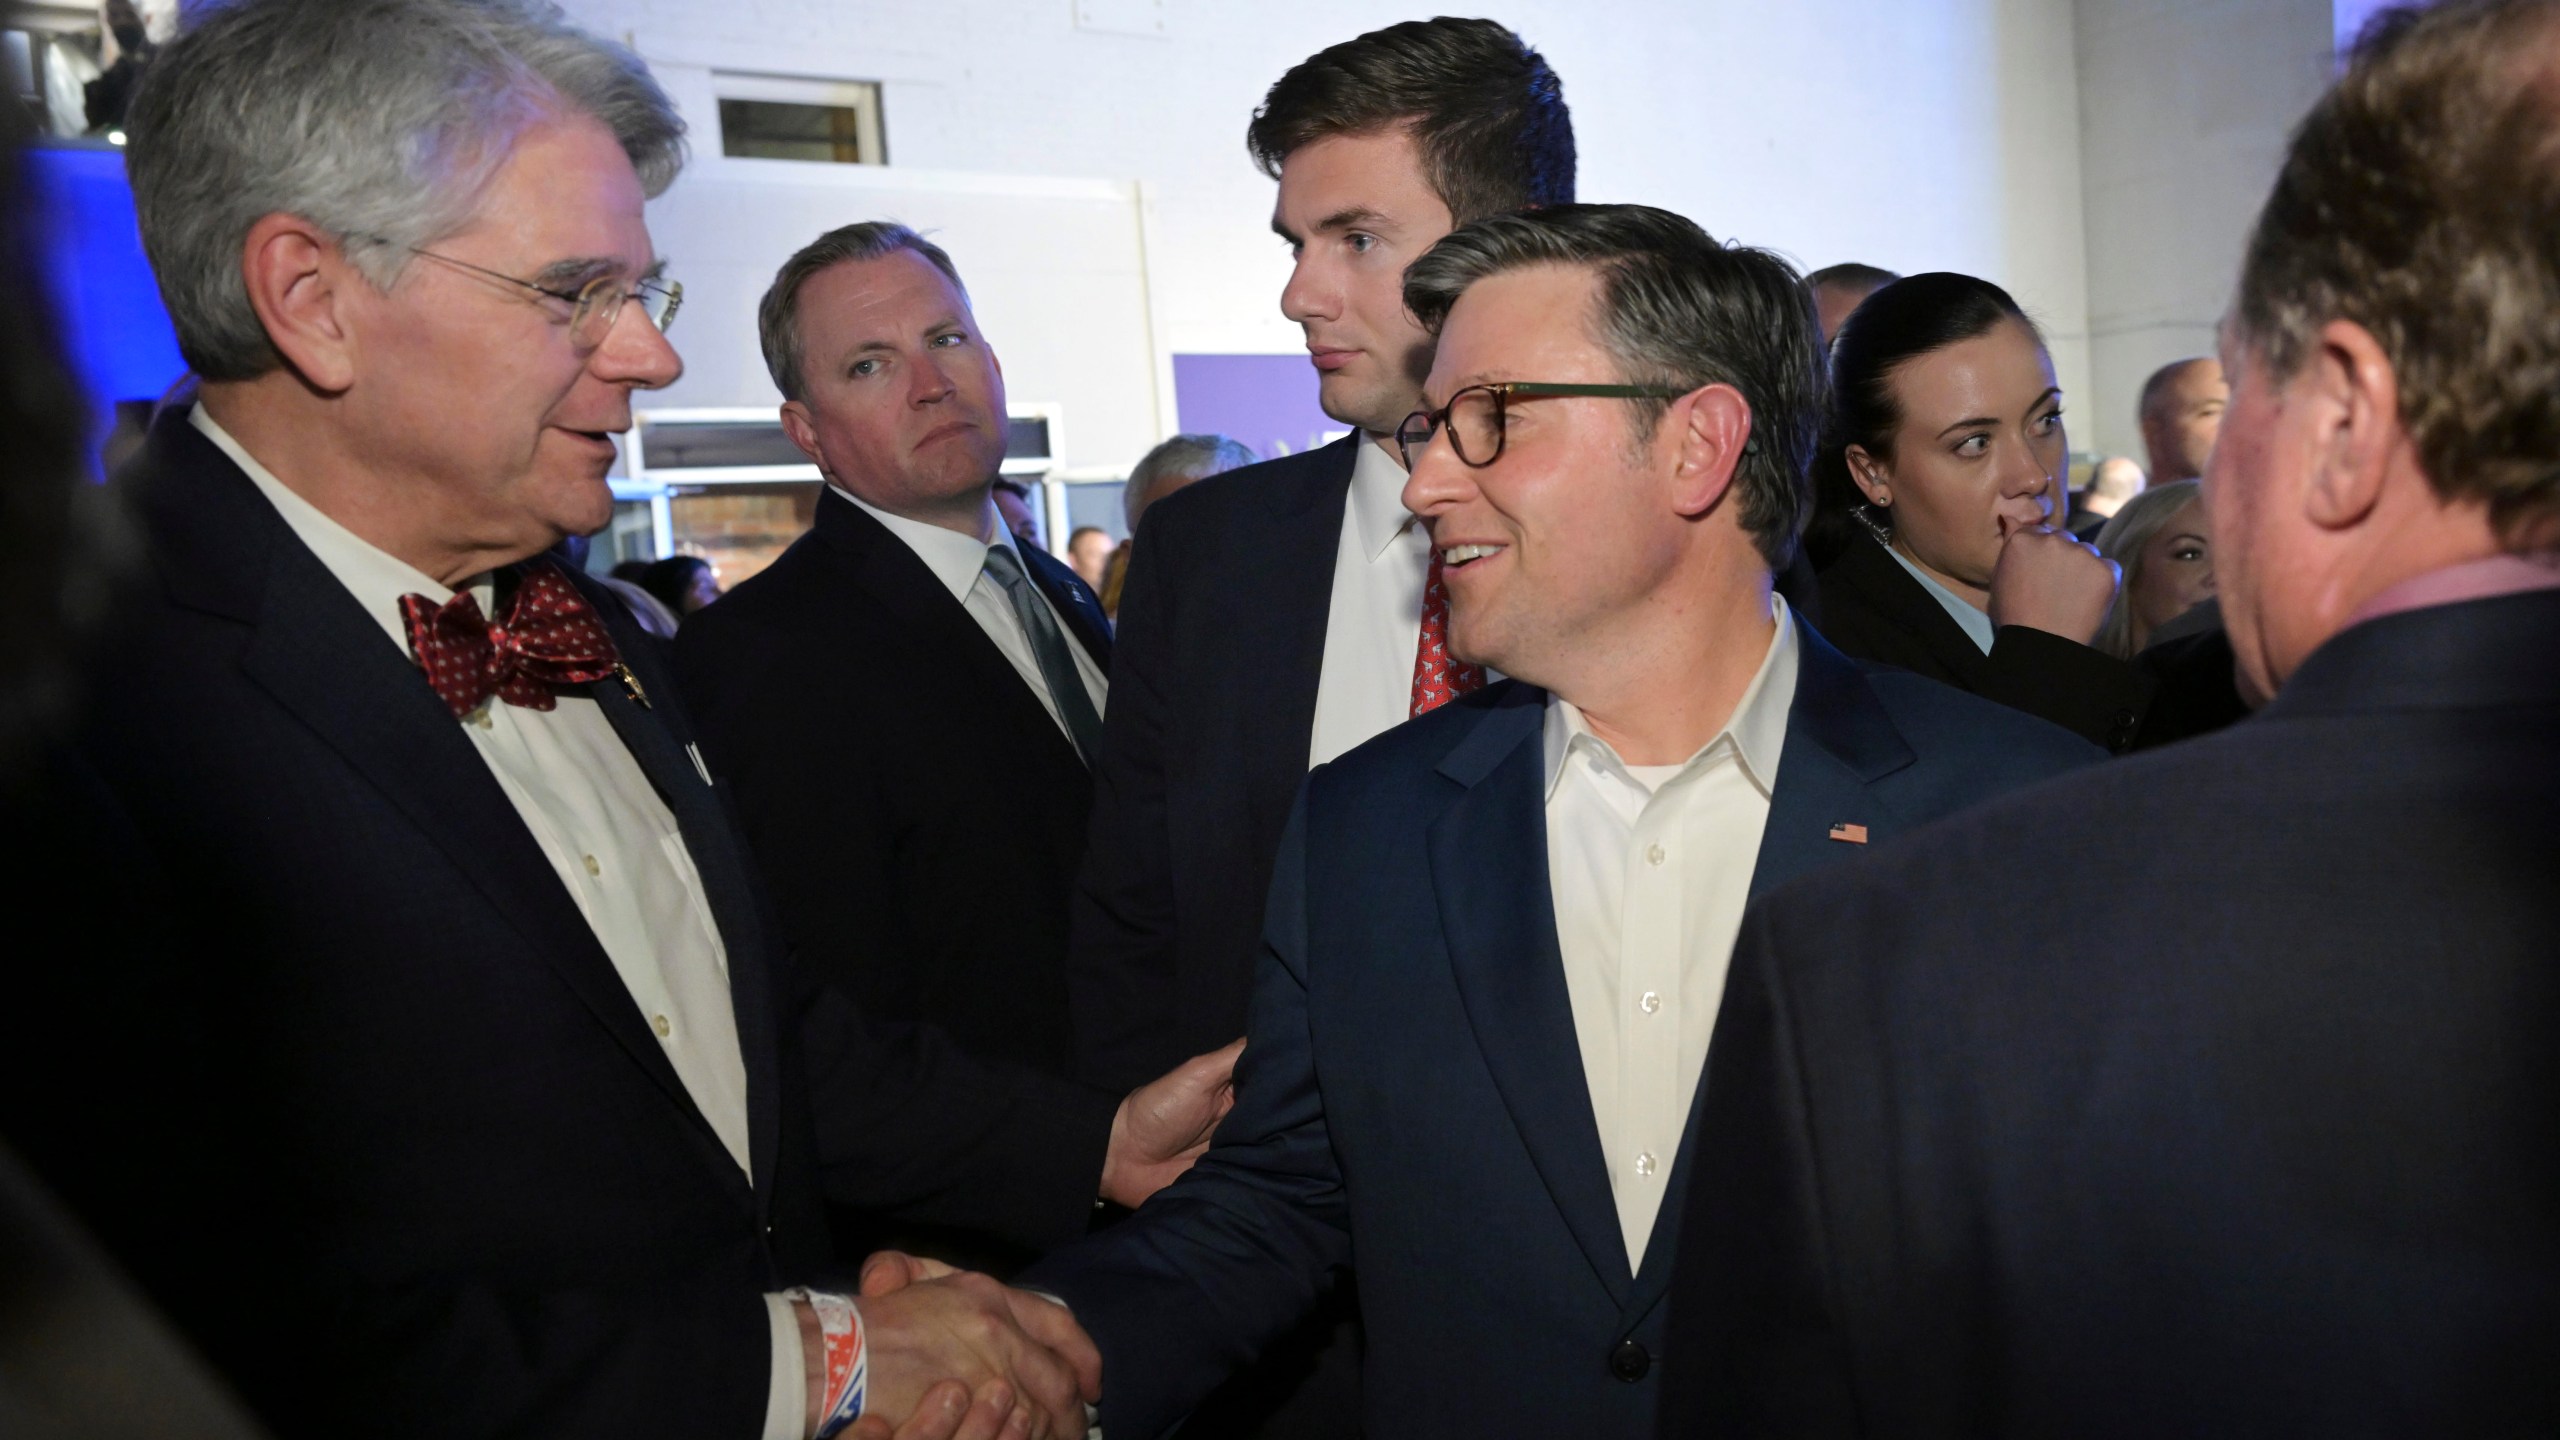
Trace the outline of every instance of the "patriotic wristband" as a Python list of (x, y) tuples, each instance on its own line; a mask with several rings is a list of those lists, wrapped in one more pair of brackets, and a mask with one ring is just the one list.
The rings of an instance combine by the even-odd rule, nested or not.
[(819, 1322), (823, 1337), (825, 1380), (818, 1421), (813, 1432), (818, 1440), (827, 1440), (849, 1426), (862, 1414), (867, 1386), (867, 1355), (860, 1316), (851, 1299), (841, 1295), (795, 1288), (784, 1293), (787, 1298), (808, 1304)]

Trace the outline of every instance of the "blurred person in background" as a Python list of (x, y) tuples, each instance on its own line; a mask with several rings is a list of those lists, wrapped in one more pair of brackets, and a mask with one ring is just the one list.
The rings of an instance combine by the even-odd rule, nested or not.
[(2177, 361), (2156, 370), (2144, 383), (2138, 403), (2138, 418), (2149, 460), (2149, 479), (2155, 485), (2203, 476), (2232, 393), (2219, 360), (2208, 355)]
[(676, 555), (653, 562), (642, 573), (637, 583), (681, 622), (721, 598), (723, 592), (716, 567), (702, 556)]
[(1831, 553), (1821, 570), (1822, 632), (1853, 657), (1897, 665), (2054, 721), (2114, 751), (2133, 745), (2152, 684), (2130, 665), (2092, 646), (2118, 590), (2116, 568), (2058, 526), (2067, 502), (2063, 397), (2039, 331), (2004, 290), (1975, 277), (1941, 272), (1901, 279), (1869, 296), (1835, 337), (1830, 356), (1832, 419), (1817, 482), (1816, 532)]
[[(2560, 2), (2446, 0), (2382, 13), (2295, 133), (2251, 236), (2221, 346), (2233, 399), (2204, 484), (2229, 635), (2266, 708), (2230, 730), (1987, 803), (1822, 884), (1767, 896), (1746, 921), (1709, 1062), (1673, 1310), (1663, 1437), (2552, 1436), (2560, 1425), (2560, 1104), (2551, 1037), (2560, 1031), (2560, 906), (2551, 829), (2560, 799), (2560, 145)], [(2104, 888), (2035, 879), (2106, 874)]]
[(1046, 552), (1042, 525), (1030, 486), (1015, 478), (1000, 475), (993, 480), (992, 497), (994, 506), (1017, 544)]
[(1826, 350), (1844, 321), (1868, 295), (1899, 278), (1895, 272), (1859, 262), (1844, 262), (1819, 269), (1806, 276), (1805, 283), (1813, 293), (1819, 319), (1819, 343)]
[(2203, 502), (2201, 481), (2188, 480), (2145, 490), (2108, 521), (2096, 541), (2101, 554), (2118, 565), (2123, 577), (2117, 601), (2094, 643), (2117, 658), (2131, 659), (2149, 646), (2154, 630), (2215, 595), (2215, 575), (2211, 542), (2211, 514)]
[[(616, 575), (598, 575), (588, 569), (593, 537), (571, 533), (553, 547), (553, 555), (564, 567), (580, 572), (621, 601), (641, 629), (661, 639), (672, 639), (678, 630), (678, 615), (638, 582), (637, 577), (646, 573), (651, 562), (625, 561), (615, 567)], [(632, 578), (622, 578), (619, 572), (630, 570)]]
[(1133, 468), (1121, 495), (1130, 539), (1113, 551), (1099, 590), (1106, 614), (1116, 618), (1141, 517), (1159, 500), (1198, 480), (1257, 462), (1259, 458), (1249, 447), (1222, 434), (1178, 434), (1154, 446)]
[(2140, 466), (2126, 456), (2101, 459), (2091, 470), (2087, 486), (2072, 495), (2069, 515), (2071, 532), (2076, 539), (2093, 543), (2099, 529), (2129, 501), (2144, 490), (2148, 480)]
[(1086, 525), (1074, 528), (1068, 539), (1066, 560), (1070, 568), (1089, 587), (1099, 590), (1108, 560), (1116, 547), (1105, 530), (1097, 526)]

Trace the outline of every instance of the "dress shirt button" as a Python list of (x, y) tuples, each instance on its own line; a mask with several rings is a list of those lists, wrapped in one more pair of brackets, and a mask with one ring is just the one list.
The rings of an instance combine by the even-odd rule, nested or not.
[(1646, 990), (1640, 998), (1639, 1005), (1642, 1012), (1647, 1015), (1655, 1014), (1660, 1010), (1662, 1002), (1659, 992)]
[(1649, 1352), (1638, 1342), (1627, 1340), (1619, 1344), (1610, 1355), (1608, 1363), (1610, 1372), (1619, 1381), (1633, 1383), (1642, 1380), (1649, 1371), (1651, 1362)]
[(1636, 1174), (1643, 1177), (1650, 1177), (1655, 1173), (1657, 1166), (1656, 1158), (1650, 1151), (1640, 1152), (1635, 1161)]
[(583, 865), (587, 873), (592, 877), (600, 876), (600, 864), (593, 854), (585, 854), (581, 856)]
[(664, 1014), (659, 1014), (651, 1016), (651, 1025), (656, 1034), (662, 1039), (668, 1038), (671, 1034), (672, 1024)]
[(1655, 843), (1649, 845), (1645, 853), (1645, 859), (1649, 865), (1658, 867), (1664, 864), (1667, 857), (1667, 853), (1662, 845)]
[(495, 726), (491, 710), (487, 704), (472, 714), (472, 721), (480, 728), (484, 730), (491, 730)]

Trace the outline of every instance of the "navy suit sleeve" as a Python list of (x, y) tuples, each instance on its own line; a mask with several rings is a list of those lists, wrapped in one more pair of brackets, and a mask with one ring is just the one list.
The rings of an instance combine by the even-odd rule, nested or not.
[(1303, 794), (1280, 848), (1252, 1002), (1248, 1046), (1237, 1068), (1237, 1103), (1202, 1161), (1123, 1224), (1042, 1260), (1020, 1282), (1063, 1297), (1104, 1355), (1102, 1425), (1113, 1440), (1145, 1440), (1173, 1427), (1218, 1385), (1309, 1313), (1333, 1273), (1349, 1262), (1348, 1205), (1328, 1133), (1310, 1029), (1304, 883), (1305, 813)]
[(1092, 1084), (1123, 1091), (1151, 1079), (1182, 1057), (1163, 1054), (1163, 1037), (1176, 1032), (1177, 967), (1165, 758), (1169, 687), (1178, 682), (1173, 661), (1171, 580), (1159, 562), (1166, 518), (1161, 508), (1144, 520), (1131, 557), (1114, 644), (1112, 672), (1085, 859), (1072, 903), (1068, 983), (1077, 1075)]

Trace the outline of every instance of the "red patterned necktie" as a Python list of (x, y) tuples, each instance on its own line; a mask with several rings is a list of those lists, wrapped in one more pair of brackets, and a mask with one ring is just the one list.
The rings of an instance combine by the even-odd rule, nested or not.
[(1477, 690), (1487, 682), (1484, 668), (1456, 660), (1446, 651), (1450, 605), (1441, 558), (1435, 548), (1427, 572), (1419, 637), (1411, 688), (1409, 716), (1418, 717), (1454, 699)]
[(517, 585), (495, 621), (487, 620), (467, 588), (440, 605), (421, 594), (403, 595), (400, 604), (415, 656), (432, 687), (459, 719), (481, 708), (493, 695), (511, 705), (546, 711), (555, 708), (554, 687), (590, 682), (614, 674), (619, 654), (607, 630), (574, 584), (548, 559), (521, 566)]

